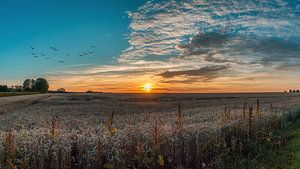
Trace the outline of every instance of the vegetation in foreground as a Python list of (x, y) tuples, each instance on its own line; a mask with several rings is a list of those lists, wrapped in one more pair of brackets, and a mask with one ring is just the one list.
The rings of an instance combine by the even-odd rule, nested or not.
[(283, 131), (284, 136), (286, 136), (286, 138), (291, 138), (286, 146), (279, 150), (279, 154), (281, 154), (282, 159), (288, 159), (285, 157), (292, 157), (292, 158), (287, 160), (288, 162), (286, 169), (287, 168), (292, 169), (296, 169), (300, 168), (300, 128), (300, 119), (298, 119), (296, 123), (290, 127), (287, 131)]
[[(94, 169), (104, 168), (113, 169), (138, 168), (142, 169), (153, 168), (189, 168), (258, 168), (262, 166), (270, 166), (268, 162), (261, 166), (256, 159), (261, 159), (263, 150), (276, 150), (285, 142), (279, 142), (280, 138), (279, 132), (292, 124), (298, 116), (298, 110), (293, 107), (276, 106), (270, 105), (263, 107), (258, 99), (255, 103), (246, 103), (241, 106), (227, 106), (222, 110), (210, 113), (220, 119), (216, 124), (207, 128), (200, 127), (206, 121), (210, 122), (207, 116), (203, 117), (204, 121), (200, 120), (204, 112), (195, 112), (195, 116), (182, 109), (181, 103), (178, 105), (176, 114), (155, 113), (151, 116), (142, 114), (144, 121), (140, 122), (138, 115), (131, 115), (129, 119), (118, 119), (118, 115), (114, 110), (105, 122), (101, 122), (95, 127), (86, 126), (73, 128), (68, 127), (70, 119), (63, 119), (67, 114), (50, 116), (37, 119), (41, 116), (34, 117), (35, 121), (28, 121), (29, 124), (22, 126), (12, 114), (10, 118), (15, 124), (11, 125), (7, 119), (2, 123), (8, 128), (0, 132), (0, 153), (0, 168), (31, 168), (35, 169), (50, 168)], [(32, 126), (44, 121), (49, 126), (32, 128)], [(22, 121), (26, 120), (25, 116), (33, 114), (29, 110), (25, 110), (29, 112), (22, 117)], [(62, 98), (56, 104), (60, 104), (66, 98)], [(80, 102), (75, 99), (76, 105)], [(82, 119), (76, 119), (77, 123)]]
[(227, 154), (222, 157), (221, 163), (225, 161), (229, 165), (223, 168), (251, 168), (268, 169), (266, 168), (272, 169), (276, 168), (281, 169), (296, 169), (300, 168), (300, 144), (299, 146), (300, 138), (300, 120), (297, 116), (296, 121), (292, 121), (288, 127), (278, 131), (273, 134), (273, 139), (258, 145), (254, 142), (255, 143), (249, 145), (247, 152), (231, 152)]

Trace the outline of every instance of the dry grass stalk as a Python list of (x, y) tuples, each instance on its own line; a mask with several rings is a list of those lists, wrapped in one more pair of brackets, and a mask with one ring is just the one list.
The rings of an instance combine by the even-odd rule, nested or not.
[(17, 151), (17, 147), (15, 137), (11, 131), (9, 132), (5, 135), (4, 143), (3, 141), (4, 150), (6, 155), (7, 162), (11, 169), (16, 169), (16, 167), (13, 162), (14, 158), (15, 159)]
[(178, 106), (178, 111), (177, 124), (179, 128), (182, 128), (183, 126), (183, 114), (181, 110), (181, 104), (179, 101)]
[(50, 136), (52, 140), (55, 139), (56, 135), (57, 137), (56, 126), (56, 118), (53, 116), (51, 120), (51, 123)]
[(251, 105), (249, 106), (249, 110), (248, 125), (248, 136), (251, 136), (252, 132), (251, 134), (252, 126), (252, 120), (253, 110), (253, 106)]
[(7, 162), (10, 168), (11, 169), (17, 169), (17, 168), (16, 164), (15, 166), (11, 159), (8, 159)]
[(98, 138), (98, 142), (97, 145), (98, 143), (97, 147), (98, 157), (100, 167), (102, 167), (103, 163), (104, 155), (103, 151), (104, 153), (104, 145), (102, 141), (101, 142), (101, 138)]
[(112, 111), (109, 117), (107, 127), (111, 137), (112, 136), (116, 133), (117, 130), (114, 125), (114, 121), (115, 111)]
[(246, 118), (246, 113), (247, 103), (244, 103), (243, 108), (243, 122)]
[(152, 135), (152, 141), (153, 147), (156, 149), (154, 150), (158, 150), (159, 146), (158, 137), (158, 128), (156, 124), (153, 126)]
[(259, 120), (259, 126), (261, 130), (263, 127), (263, 111), (262, 113), (260, 106), (261, 108), (260, 101), (261, 100), (257, 99), (256, 110), (256, 114)]

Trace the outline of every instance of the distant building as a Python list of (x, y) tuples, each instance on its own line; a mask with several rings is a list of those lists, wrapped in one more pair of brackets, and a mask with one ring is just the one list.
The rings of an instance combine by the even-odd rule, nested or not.
[(66, 89), (62, 88), (60, 88), (56, 90), (58, 91), (56, 92), (65, 93), (66, 91)]

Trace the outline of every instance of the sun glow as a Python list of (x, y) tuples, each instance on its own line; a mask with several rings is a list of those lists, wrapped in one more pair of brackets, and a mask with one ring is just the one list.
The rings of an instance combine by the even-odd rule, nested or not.
[(153, 85), (149, 83), (147, 85), (146, 83), (143, 87), (143, 91), (144, 90), (148, 92), (151, 92), (153, 89)]

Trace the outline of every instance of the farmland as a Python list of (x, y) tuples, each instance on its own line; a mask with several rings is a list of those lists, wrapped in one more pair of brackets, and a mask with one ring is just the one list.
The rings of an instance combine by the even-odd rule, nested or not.
[[(0, 116), (0, 153), (0, 168), (5, 167), (31, 168), (35, 169), (46, 168), (119, 168), (226, 168), (227, 164), (217, 159), (228, 151), (244, 151), (243, 146), (249, 146), (249, 142), (260, 144), (268, 141), (277, 130), (288, 125), (298, 116), (297, 112), (300, 105), (300, 95), (296, 94), (272, 93), (230, 94), (100, 94), (94, 93), (88, 94), (70, 93), (68, 94), (47, 94), (40, 97), (28, 96), (25, 101), (16, 99), (7, 105), (3, 99), (1, 107), (3, 111)], [(20, 105), (15, 107), (11, 104)]]
[(0, 92), (0, 97), (16, 96), (25, 95), (39, 94), (36, 92)]

